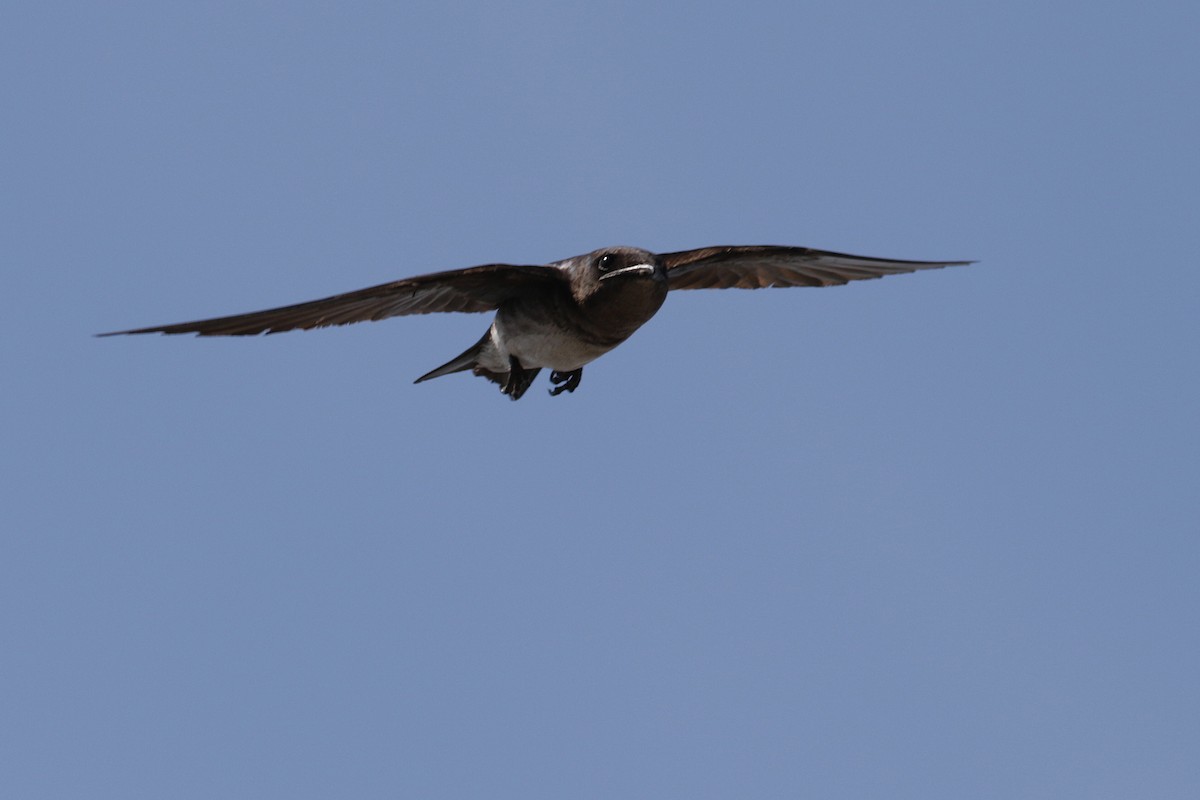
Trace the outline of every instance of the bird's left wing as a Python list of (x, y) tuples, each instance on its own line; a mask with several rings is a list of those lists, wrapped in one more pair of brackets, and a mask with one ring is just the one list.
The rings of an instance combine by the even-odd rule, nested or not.
[(719, 246), (662, 254), (661, 259), (667, 271), (670, 289), (753, 288), (806, 286), (814, 287), (838, 285), (857, 280), (870, 279), (922, 270), (971, 264), (973, 261), (911, 261), (873, 258), (800, 247), (756, 245), (752, 246)]
[(562, 270), (549, 266), (490, 264), (414, 277), (299, 304), (236, 315), (189, 322), (105, 333), (100, 336), (152, 333), (176, 334), (193, 333), (203, 336), (228, 335), (251, 335), (339, 325), (403, 315), (443, 312), (483, 312), (496, 309), (504, 301), (525, 293), (565, 283), (566, 279)]

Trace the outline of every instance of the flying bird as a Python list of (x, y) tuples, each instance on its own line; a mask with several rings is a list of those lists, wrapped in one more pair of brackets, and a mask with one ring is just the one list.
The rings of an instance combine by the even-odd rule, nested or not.
[(517, 401), (544, 367), (551, 370), (552, 396), (578, 388), (584, 366), (624, 342), (659, 310), (669, 291), (713, 288), (822, 287), (910, 272), (974, 263), (970, 261), (914, 261), (871, 258), (801, 247), (758, 245), (752, 246), (719, 246), (658, 254), (632, 247), (610, 247), (544, 265), (489, 264), (417, 276), (305, 303), (218, 318), (105, 333), (99, 336), (154, 333), (243, 336), (340, 325), (406, 315), (440, 312), (496, 312), (492, 324), (480, 340), (457, 357), (418, 378), (415, 383), (466, 370), (498, 384), (502, 393)]

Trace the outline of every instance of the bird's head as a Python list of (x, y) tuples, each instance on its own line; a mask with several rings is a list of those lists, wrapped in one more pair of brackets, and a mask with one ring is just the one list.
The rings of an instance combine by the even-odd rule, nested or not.
[(667, 284), (667, 276), (660, 260), (655, 254), (638, 248), (619, 246), (605, 248), (569, 260), (563, 264), (570, 276), (573, 293), (580, 304), (609, 298), (665, 295)]

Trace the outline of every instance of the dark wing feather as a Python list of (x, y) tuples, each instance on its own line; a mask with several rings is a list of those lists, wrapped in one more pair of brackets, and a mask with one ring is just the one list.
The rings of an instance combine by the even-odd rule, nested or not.
[(668, 272), (670, 289), (742, 288), (746, 289), (801, 286), (819, 287), (845, 284), (851, 281), (973, 263), (969, 261), (949, 261), (941, 262), (880, 259), (800, 247), (763, 245), (759, 246), (720, 246), (663, 254), (661, 258)]
[(227, 335), (251, 335), (347, 324), (403, 315), (443, 312), (483, 312), (496, 309), (502, 302), (522, 293), (552, 286), (567, 281), (562, 271), (553, 267), (492, 264), (413, 277), (305, 303), (225, 317), (106, 333), (100, 336), (152, 333), (176, 334), (195, 333), (204, 336)]

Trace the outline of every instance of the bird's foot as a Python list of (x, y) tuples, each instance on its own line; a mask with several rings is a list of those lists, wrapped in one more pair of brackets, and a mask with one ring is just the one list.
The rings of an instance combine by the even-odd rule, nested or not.
[(501, 388), (502, 393), (508, 395), (513, 400), (518, 400), (524, 394), (540, 371), (540, 368), (526, 369), (522, 367), (515, 356), (510, 356), (510, 370)]
[(556, 396), (564, 392), (573, 392), (580, 385), (582, 374), (582, 367), (568, 372), (552, 371), (550, 381), (556, 385), (550, 392), (551, 396)]

